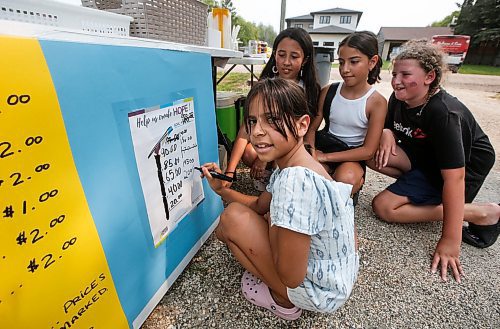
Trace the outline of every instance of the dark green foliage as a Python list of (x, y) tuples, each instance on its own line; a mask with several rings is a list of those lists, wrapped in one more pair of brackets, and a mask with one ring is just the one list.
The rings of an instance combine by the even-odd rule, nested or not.
[(500, 0), (464, 0), (455, 30), (455, 34), (471, 35), (471, 46), (476, 46), (482, 43), (493, 42), (500, 42)]

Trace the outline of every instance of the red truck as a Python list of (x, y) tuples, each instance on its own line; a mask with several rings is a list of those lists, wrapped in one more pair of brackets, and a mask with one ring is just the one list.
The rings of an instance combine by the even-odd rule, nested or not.
[(449, 68), (453, 73), (457, 73), (465, 58), (469, 47), (470, 40), (470, 36), (462, 35), (436, 35), (432, 37), (432, 43), (439, 45), (442, 49), (448, 56), (446, 62)]

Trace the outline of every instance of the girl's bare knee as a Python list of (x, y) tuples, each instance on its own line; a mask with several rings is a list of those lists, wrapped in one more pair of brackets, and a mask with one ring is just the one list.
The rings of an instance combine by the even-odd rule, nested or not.
[(216, 229), (216, 235), (219, 240), (223, 242), (226, 242), (227, 232), (230, 227), (231, 227), (230, 223), (232, 216), (231, 217), (231, 212), (230, 210), (228, 214), (228, 209), (230, 208), (230, 204), (221, 214), (220, 216), (219, 223)]
[(339, 174), (335, 174), (334, 176), (335, 180), (341, 182), (346, 183), (351, 185), (355, 185), (356, 182), (355, 181), (354, 173), (351, 171), (347, 171)]
[(241, 225), (241, 221), (239, 220), (242, 214), (243, 209), (242, 208), (243, 206), (237, 203), (230, 203), (221, 214), (219, 223), (216, 230), (216, 235), (219, 240), (226, 242), (230, 237), (232, 235), (238, 232), (239, 228)]
[(372, 209), (378, 218), (383, 221), (390, 223), (394, 222), (391, 209), (387, 203), (385, 202), (384, 197), (379, 194), (372, 199)]
[(222, 242), (226, 243), (226, 238), (225, 238), (223, 226), (222, 227), (220, 220), (219, 223), (215, 230), (215, 234), (218, 240), (220, 240)]
[(333, 177), (336, 181), (341, 182), (355, 186), (359, 184), (359, 178), (354, 171), (350, 170), (345, 170), (340, 172), (336, 172)]

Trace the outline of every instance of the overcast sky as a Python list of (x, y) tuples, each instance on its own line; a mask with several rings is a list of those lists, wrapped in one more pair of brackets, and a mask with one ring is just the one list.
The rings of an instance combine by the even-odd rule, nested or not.
[[(286, 9), (286, 18), (305, 15), (311, 12), (339, 7), (363, 12), (357, 30), (369, 30), (377, 34), (381, 27), (403, 27), (426, 26), (445, 17), (458, 9), (456, 2), (462, 3), (464, 0), (342, 0), (338, 1), (326, 0), (287, 0)], [(238, 14), (246, 20), (256, 23), (261, 23), (274, 26), (275, 31), (279, 31), (281, 0), (231, 0)], [(81, 5), (81, 0), (56, 0), (63, 2)]]

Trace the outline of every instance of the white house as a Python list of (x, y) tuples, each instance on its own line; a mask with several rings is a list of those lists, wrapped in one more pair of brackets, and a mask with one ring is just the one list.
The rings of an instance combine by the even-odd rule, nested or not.
[(287, 27), (300, 27), (308, 31), (313, 41), (314, 46), (319, 47), (324, 47), (336, 49), (341, 40), (347, 35), (355, 31), (357, 27), (362, 14), (362, 12), (339, 8), (334, 8), (320, 11), (312, 12), (308, 15), (286, 18)]

